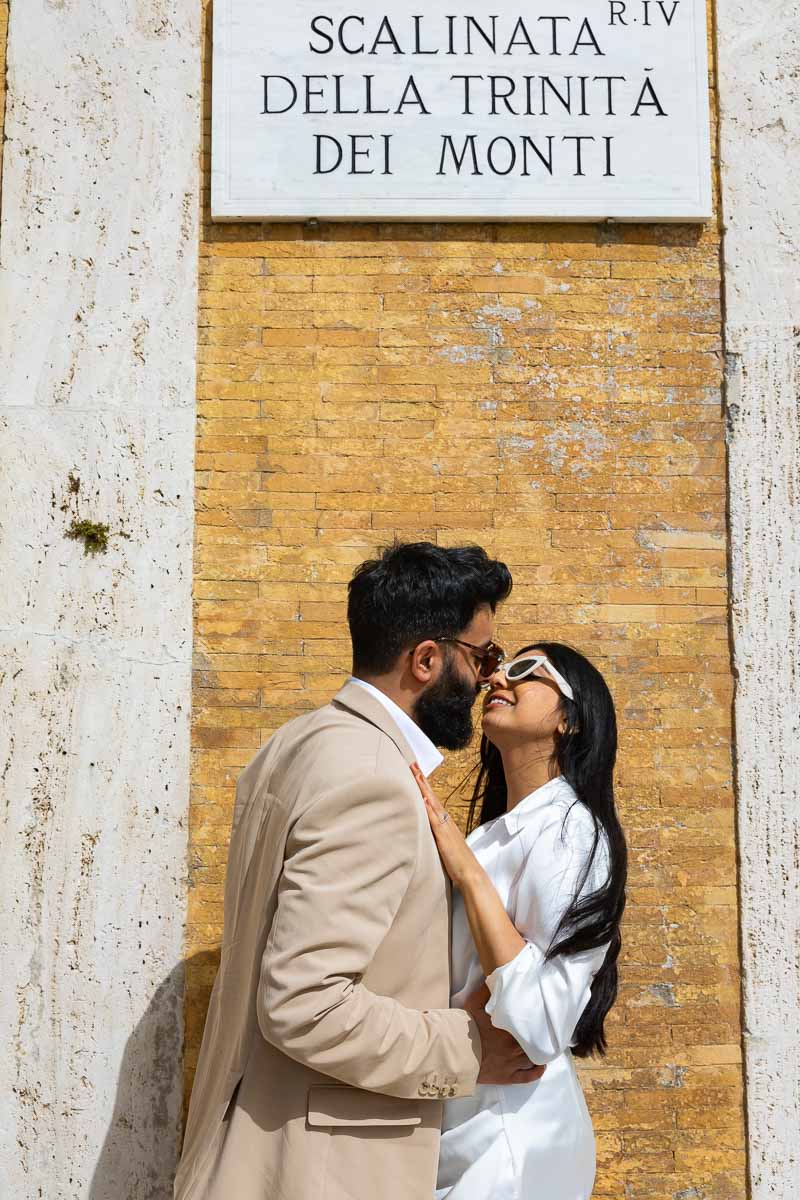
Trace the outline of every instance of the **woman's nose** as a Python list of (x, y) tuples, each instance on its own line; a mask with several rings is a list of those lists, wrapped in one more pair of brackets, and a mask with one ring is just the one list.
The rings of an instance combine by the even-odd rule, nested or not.
[(486, 680), (487, 685), (491, 687), (507, 687), (507, 682), (506, 677), (504, 672), (504, 668), (501, 664)]

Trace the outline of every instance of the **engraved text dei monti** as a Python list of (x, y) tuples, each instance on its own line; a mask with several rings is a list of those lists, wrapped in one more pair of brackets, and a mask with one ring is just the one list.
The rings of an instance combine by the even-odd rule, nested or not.
[(702, 220), (710, 215), (710, 187), (705, 8), (698, 0), (556, 0), (499, 13), (486, 4), (470, 4), (462, 12), (436, 0), (421, 14), (413, 3), (397, 2), (373, 10), (298, 0), (285, 7), (272, 0), (217, 0), (214, 35), (212, 207), (217, 219), (290, 219), (298, 217), (444, 219), (585, 219)]

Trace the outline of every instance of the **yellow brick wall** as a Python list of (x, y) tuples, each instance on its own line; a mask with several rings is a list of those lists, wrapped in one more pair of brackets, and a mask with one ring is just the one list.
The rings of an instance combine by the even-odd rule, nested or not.
[[(661, 1200), (738, 1200), (745, 1195), (730, 714), (731, 688), (726, 616), (725, 457), (721, 400), (721, 325), (718, 227), (483, 224), (213, 226), (205, 213), (201, 257), (191, 892), (188, 933), (187, 1074), (191, 1081), (220, 937), (226, 848), (236, 774), (280, 723), (330, 698), (350, 666), (345, 614), (346, 583), (355, 565), (394, 535), (449, 544), (475, 540), (510, 563), (516, 588), (501, 617), (500, 637), (510, 647), (542, 638), (566, 639), (590, 654), (610, 679), (623, 734), (617, 793), (633, 854), (620, 997), (610, 1025), (611, 1054), (583, 1073), (598, 1138), (599, 1169), (595, 1196)], [(461, 753), (436, 778), (444, 796), (470, 770), (471, 753)]]

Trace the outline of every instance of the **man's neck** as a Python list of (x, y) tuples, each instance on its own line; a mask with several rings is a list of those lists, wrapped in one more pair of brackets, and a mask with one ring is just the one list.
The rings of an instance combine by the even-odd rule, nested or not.
[(400, 708), (413, 720), (415, 697), (413, 693), (403, 687), (399, 680), (391, 675), (375, 676), (355, 671), (352, 672), (354, 678), (369, 684), (386, 696)]

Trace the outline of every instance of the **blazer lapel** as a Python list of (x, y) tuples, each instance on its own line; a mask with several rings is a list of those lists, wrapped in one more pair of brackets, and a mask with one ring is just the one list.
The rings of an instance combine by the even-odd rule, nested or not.
[(333, 699), (333, 703), (342, 706), (355, 713), (385, 733), (395, 744), (405, 760), (409, 765), (415, 761), (415, 756), (408, 742), (387, 710), (375, 697), (356, 684), (346, 683)]

